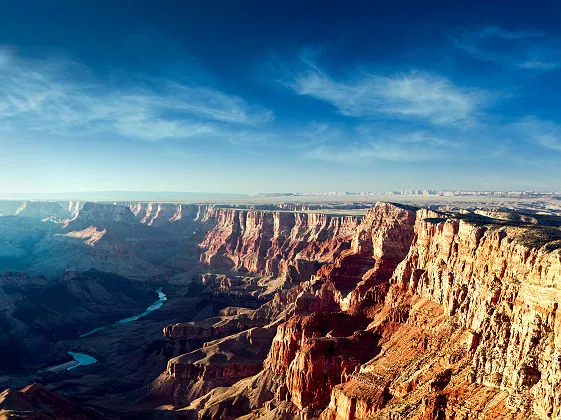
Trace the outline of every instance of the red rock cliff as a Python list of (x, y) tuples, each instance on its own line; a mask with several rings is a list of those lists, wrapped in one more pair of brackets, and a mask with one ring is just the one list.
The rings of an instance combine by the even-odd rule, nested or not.
[(315, 273), (320, 266), (332, 260), (344, 250), (348, 248), (353, 233), (359, 223), (359, 219), (355, 217), (334, 217), (321, 214), (239, 210), (235, 209), (208, 207), (202, 216), (201, 221), (214, 221), (215, 225), (208, 233), (200, 245), (202, 249), (201, 262), (210, 266), (254, 273), (265, 276), (283, 276), (290, 280), (305, 280)]
[(346, 383), (333, 389), (330, 406), (323, 417), (342, 419), (363, 418), (378, 412), (410, 418), (531, 418), (559, 418), (561, 414), (558, 389), (561, 379), (559, 363), (561, 352), (559, 330), (558, 303), (561, 296), (561, 253), (547, 238), (551, 232), (527, 227), (515, 227), (481, 221), (473, 222), (445, 218), (432, 212), (419, 210), (416, 218), (414, 239), (407, 256), (394, 273), (384, 306), (376, 315), (375, 330), (385, 337), (381, 340), (382, 354), (364, 366)]
[[(284, 213), (221, 211), (217, 225), (205, 239), (203, 259), (209, 264), (229, 261), (230, 268), (267, 273), (268, 259), (276, 255), (289, 266), (310, 248), (330, 250), (317, 255), (334, 258), (309, 279), (274, 298), (295, 315), (279, 324), (262, 372), (225, 390), (215, 390), (190, 406), (203, 418), (220, 418), (234, 402), (245, 401), (236, 413), (257, 417), (265, 414), (274, 418), (317, 416), (326, 419), (388, 418), (392, 419), (561, 418), (561, 336), (558, 304), (561, 299), (561, 254), (559, 229), (541, 225), (538, 216), (528, 223), (520, 219), (494, 219), (484, 215), (451, 215), (381, 203), (371, 210), (353, 233), (350, 247), (335, 254), (332, 246), (298, 241), (298, 246), (290, 246), (293, 228), (282, 229)], [(266, 388), (257, 398), (252, 391)], [(338, 221), (339, 231), (348, 234)]]

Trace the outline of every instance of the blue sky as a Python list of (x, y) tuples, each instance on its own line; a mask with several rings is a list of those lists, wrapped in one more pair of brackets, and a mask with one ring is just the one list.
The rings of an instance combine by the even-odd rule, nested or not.
[(3, 1), (0, 9), (0, 193), (17, 193), (104, 190), (148, 190), (252, 193), (280, 191), (381, 191), (417, 188), (496, 190), (561, 190), (561, 6), (558, 2), (398, 1), (390, 2), (144, 1)]

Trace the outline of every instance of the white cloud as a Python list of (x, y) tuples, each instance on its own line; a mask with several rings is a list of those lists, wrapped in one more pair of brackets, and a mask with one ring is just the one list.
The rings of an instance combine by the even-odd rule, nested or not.
[[(337, 133), (337, 137), (329, 134), (328, 141), (310, 141), (304, 155), (308, 158), (318, 160), (342, 163), (360, 163), (376, 161), (411, 162), (438, 160), (452, 153), (456, 153), (465, 147), (465, 143), (457, 139), (451, 140), (446, 136), (423, 130), (395, 130), (375, 125), (362, 125), (349, 132), (336, 129), (325, 129), (324, 132), (331, 133)], [(318, 133), (317, 139), (323, 139), (323, 133)]]
[(544, 148), (556, 151), (561, 152), (561, 126), (558, 124), (551, 121), (544, 120), (540, 120), (534, 117), (529, 117), (510, 125), (510, 135), (515, 138), (530, 142)]
[(238, 127), (258, 126), (271, 121), (274, 117), (272, 112), (250, 105), (243, 99), (212, 88), (161, 81), (150, 89), (135, 86), (125, 87), (100, 84), (76, 63), (63, 60), (32, 60), (20, 58), (10, 50), (0, 48), (0, 116), (2, 125), (52, 133), (75, 135), (96, 132), (116, 133), (123, 136), (147, 140), (190, 137), (203, 134), (229, 131)]
[(314, 149), (305, 154), (307, 157), (317, 160), (340, 163), (358, 164), (366, 162), (375, 161), (412, 162), (417, 162), (431, 160), (436, 160), (442, 157), (442, 153), (431, 153), (421, 150), (412, 150), (390, 144), (368, 143), (370, 144), (350, 147), (334, 147), (322, 146)]
[(524, 69), (529, 69), (547, 71), (561, 68), (559, 41), (546, 38), (544, 33), (533, 31), (509, 31), (493, 26), (489, 26), (472, 31), (465, 31), (459, 35), (451, 37), (454, 46), (475, 58), (480, 60), (498, 63), (502, 65)]
[(544, 32), (531, 30), (525, 31), (509, 31), (499, 27), (495, 26), (488, 26), (480, 29), (477, 33), (478, 37), (484, 38), (494, 36), (505, 39), (523, 39), (541, 37), (545, 34), (542, 33)]
[(435, 124), (454, 124), (467, 122), (474, 117), (486, 101), (490, 96), (481, 90), (461, 88), (455, 85), (447, 79), (436, 75), (418, 72), (388, 76), (369, 73), (358, 73), (345, 80), (336, 80), (320, 69), (310, 59), (302, 59), (306, 66), (305, 70), (282, 82), (301, 95), (311, 96), (331, 104), (343, 115), (364, 119), (394, 118), (423, 120)]

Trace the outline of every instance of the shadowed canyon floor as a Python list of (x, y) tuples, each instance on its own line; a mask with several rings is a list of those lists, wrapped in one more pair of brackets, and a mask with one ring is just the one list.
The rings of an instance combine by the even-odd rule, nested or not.
[[(193, 204), (153, 203), (0, 202), (0, 268), (7, 271), (0, 275), (0, 388), (0, 416), (18, 415), (29, 418), (340, 419), (469, 419), (474, 418), (561, 419), (561, 324), (558, 304), (561, 300), (561, 211), (556, 200), (540, 202), (492, 203), (434, 202), (426, 209), (409, 203), (264, 203)], [(71, 361), (68, 351), (92, 356), (97, 362), (54, 372), (46, 368)], [(158, 297), (155, 290), (165, 291), (167, 300), (153, 310), (145, 311)]]

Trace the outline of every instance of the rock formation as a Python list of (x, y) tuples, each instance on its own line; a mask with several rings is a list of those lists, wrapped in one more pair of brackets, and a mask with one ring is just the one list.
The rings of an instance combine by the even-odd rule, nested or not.
[[(6, 267), (13, 270), (26, 265), (35, 273), (56, 277), (66, 269), (82, 271), (94, 268), (129, 276), (148, 277), (162, 274), (167, 269), (191, 269), (200, 262), (213, 269), (243, 271), (263, 276), (276, 277), (297, 281), (307, 278), (349, 246), (349, 240), (360, 219), (354, 217), (335, 217), (318, 214), (242, 210), (212, 206), (165, 203), (66, 203), (67, 210), (57, 203), (15, 202), (10, 206), (4, 204), (5, 209), (18, 217), (0, 220), (0, 229), (5, 225), (7, 235), (0, 239), (0, 251), (14, 259), (7, 261)], [(34, 232), (32, 239), (17, 233), (20, 227)], [(33, 214), (40, 214), (42, 218), (24, 216), (33, 210)]]
[[(120, 206), (98, 203), (69, 205), (66, 223), (50, 223), (26, 248), (20, 234), (11, 234), (0, 245), (17, 257), (33, 259), (44, 249), (64, 250), (61, 258), (74, 264), (101, 265), (144, 279), (184, 270), (175, 285), (199, 296), (206, 310), (193, 318), (168, 319), (159, 345), (174, 350), (161, 355), (160, 375), (145, 379), (147, 407), (151, 400), (182, 418), (215, 419), (242, 418), (393, 419), (469, 419), (474, 418), (561, 419), (561, 323), (558, 305), (561, 300), (561, 222), (557, 216), (481, 209), (476, 211), (438, 211), (380, 202), (362, 217), (319, 215), (301, 207), (286, 207), (293, 211), (279, 211), (280, 205), (265, 210), (185, 204), (129, 203)], [(6, 325), (20, 325), (14, 310), (27, 298), (25, 282), (48, 289), (46, 277), (17, 277), (0, 279), (0, 299), (10, 316)], [(64, 290), (87, 301), (80, 289), (94, 296), (100, 288), (79, 284), (70, 275)], [(12, 282), (20, 290), (19, 295), (11, 293)], [(184, 313), (197, 312), (190, 306)], [(61, 264), (47, 259), (50, 266)]]
[(212, 267), (224, 268), (235, 271), (245, 271), (265, 276), (281, 276), (294, 281), (305, 280), (317, 271), (320, 266), (332, 260), (349, 246), (349, 240), (360, 221), (355, 217), (333, 217), (322, 214), (256, 211), (214, 208), (209, 208), (201, 220), (214, 219), (215, 225), (208, 233), (200, 245), (203, 250), (201, 262)]
[(44, 419), (52, 419), (69, 420), (73, 419), (82, 420), (102, 419), (95, 411), (82, 406), (68, 399), (49, 391), (37, 383), (35, 383), (20, 390), (7, 389), (0, 394), (0, 418), (7, 418)]
[[(262, 372), (231, 386), (228, 391), (215, 390), (190, 404), (184, 411), (199, 413), (200, 418), (218, 418), (226, 415), (233, 401), (246, 401), (244, 409), (238, 407), (236, 415), (284, 417), (317, 416), (326, 419), (387, 418), (560, 418), (561, 398), (556, 390), (561, 379), (558, 360), (560, 353), (558, 303), (561, 296), (561, 268), (560, 231), (548, 223), (541, 225), (539, 219), (495, 218), (476, 214), (452, 215), (379, 203), (355, 231), (351, 246), (309, 280), (294, 287), (292, 297), (294, 316), (279, 325)], [(250, 389), (262, 389), (266, 383), (270, 393), (255, 398)]]

